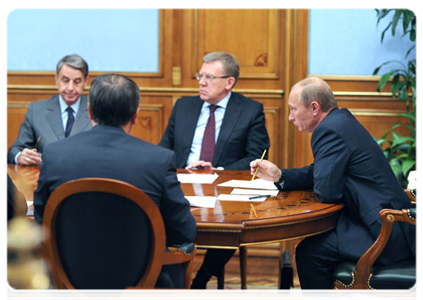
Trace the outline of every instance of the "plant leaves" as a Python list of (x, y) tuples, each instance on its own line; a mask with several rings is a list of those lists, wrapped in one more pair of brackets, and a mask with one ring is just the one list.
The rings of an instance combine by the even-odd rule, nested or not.
[(416, 163), (416, 161), (414, 160), (406, 160), (402, 162), (401, 168), (403, 175), (407, 178), (409, 171), (413, 168)]
[(415, 114), (407, 113), (399, 113), (399, 116), (405, 117), (415, 122), (416, 121), (416, 117)]

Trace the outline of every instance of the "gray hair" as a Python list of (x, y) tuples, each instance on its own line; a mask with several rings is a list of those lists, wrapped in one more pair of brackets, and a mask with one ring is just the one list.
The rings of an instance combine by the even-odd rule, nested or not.
[(58, 75), (61, 69), (64, 65), (67, 65), (75, 69), (79, 70), (83, 73), (85, 78), (87, 78), (89, 71), (87, 62), (80, 56), (76, 54), (71, 54), (73, 55), (67, 55), (62, 58), (58, 63), (56, 67), (56, 74)]
[(323, 80), (319, 78), (315, 77), (309, 77), (297, 83), (294, 87), (300, 87), (300, 95), (299, 100), (306, 106), (310, 106), (311, 102), (315, 101), (320, 104), (321, 108), (325, 112), (329, 111), (338, 106), (337, 102), (329, 85)]
[(224, 72), (226, 76), (234, 77), (235, 81), (234, 86), (238, 80), (240, 72), (240, 69), (238, 61), (236, 60), (234, 56), (228, 53), (224, 52), (213, 52), (206, 54), (203, 58), (203, 62), (206, 63), (210, 63), (216, 61), (220, 61), (222, 65), (223, 69), (223, 73)]

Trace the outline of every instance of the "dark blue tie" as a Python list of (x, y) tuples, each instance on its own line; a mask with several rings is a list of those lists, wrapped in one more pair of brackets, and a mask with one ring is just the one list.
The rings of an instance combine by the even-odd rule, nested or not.
[(73, 109), (70, 107), (69, 106), (66, 110), (68, 113), (68, 118), (66, 126), (65, 134), (65, 138), (66, 138), (70, 135), (74, 121)]

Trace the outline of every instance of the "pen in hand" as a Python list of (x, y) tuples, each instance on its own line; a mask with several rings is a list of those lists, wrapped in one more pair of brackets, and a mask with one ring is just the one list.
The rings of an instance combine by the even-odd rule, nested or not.
[(37, 149), (38, 144), (41, 138), (41, 137), (40, 135), (36, 142), (34, 148)]
[[(254, 179), (259, 169), (259, 166), (257, 166), (257, 168), (251, 180), (255, 180)], [(267, 150), (268, 149), (265, 149), (260, 160), (260, 163), (262, 161), (264, 157)]]

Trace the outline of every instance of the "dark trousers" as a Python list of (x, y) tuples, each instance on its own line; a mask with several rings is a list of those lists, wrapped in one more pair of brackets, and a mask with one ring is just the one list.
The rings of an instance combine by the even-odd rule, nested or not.
[(301, 287), (303, 289), (333, 289), (333, 276), (336, 266), (341, 260), (338, 251), (338, 244), (335, 230), (331, 230), (331, 231), (304, 239), (296, 248), (296, 259), (297, 269)]
[(209, 249), (206, 253), (203, 261), (202, 268), (206, 268), (204, 269), (209, 273), (214, 276), (219, 276), (223, 273), (225, 265), (229, 261), (236, 251), (237, 250), (225, 249)]

